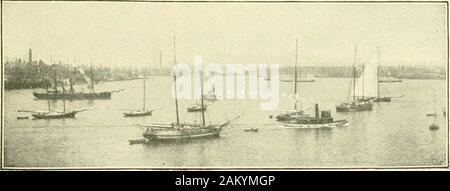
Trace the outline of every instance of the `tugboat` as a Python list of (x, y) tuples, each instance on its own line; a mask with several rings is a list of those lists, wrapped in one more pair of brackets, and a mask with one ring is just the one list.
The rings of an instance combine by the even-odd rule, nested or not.
[[(146, 131), (143, 133), (143, 137), (148, 140), (149, 143), (154, 142), (174, 141), (183, 140), (187, 140), (203, 138), (209, 138), (218, 137), (223, 128), (224, 128), (230, 124), (231, 120), (221, 123), (214, 123), (206, 124), (205, 120), (204, 109), (202, 109), (201, 113), (202, 121), (200, 124), (196, 123), (180, 123), (179, 115), (178, 110), (178, 102), (176, 85), (177, 81), (177, 66), (175, 50), (175, 36), (174, 39), (174, 64), (173, 77), (175, 102), (176, 114), (176, 121), (169, 124), (162, 124), (140, 125), (146, 127)], [(205, 97), (201, 96), (201, 106), (204, 107), (204, 98)], [(203, 80), (201, 80), (201, 95), (203, 95)]]
[(280, 114), (276, 116), (276, 120), (279, 121), (286, 121), (301, 117), (306, 117), (309, 115), (304, 114), (304, 111), (301, 106), (299, 108), (299, 100), (298, 102), (299, 97), (297, 93), (297, 81), (298, 83), (297, 76), (298, 76), (297, 65), (298, 56), (297, 55), (298, 45), (298, 41), (296, 38), (296, 53), (295, 58), (294, 77), (294, 96), (296, 100), (294, 104), (294, 110), (287, 110), (281, 111), (281, 113)]
[(336, 107), (336, 111), (339, 112), (343, 112), (364, 111), (368, 111), (372, 110), (373, 104), (373, 99), (371, 99), (365, 100), (364, 93), (364, 77), (364, 70), (361, 77), (359, 81), (360, 81), (359, 85), (362, 85), (362, 89), (361, 94), (362, 92), (362, 98), (361, 100), (357, 100), (356, 83), (356, 66), (355, 68), (356, 62), (356, 55), (357, 49), (355, 45), (355, 47), (354, 62), (352, 68), (353, 68), (353, 72), (352, 85), (353, 86), (352, 90), (353, 97), (353, 101), (348, 103), (343, 103), (337, 106)]
[(331, 115), (331, 111), (323, 111), (321, 112), (321, 116), (319, 116), (319, 108), (318, 104), (315, 104), (315, 116), (313, 117), (301, 117), (293, 119), (284, 124), (286, 127), (290, 127), (304, 129), (313, 129), (330, 128), (346, 126), (349, 124), (346, 120), (339, 120), (335, 121)]

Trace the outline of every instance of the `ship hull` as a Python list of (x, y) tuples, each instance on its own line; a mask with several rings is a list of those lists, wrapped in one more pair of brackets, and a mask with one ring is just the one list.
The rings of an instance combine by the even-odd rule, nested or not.
[(210, 125), (206, 127), (200, 127), (199, 125), (191, 124), (181, 124), (177, 125), (171, 124), (170, 126), (166, 125), (153, 125), (149, 128), (143, 133), (143, 137), (147, 139), (151, 142), (164, 142), (185, 141), (197, 139), (216, 138), (220, 136), (220, 133), (223, 128), (229, 125), (229, 122), (218, 125)]
[(59, 93), (40, 93), (34, 92), (33, 94), (35, 98), (40, 99), (47, 99), (52, 100), (63, 99), (63, 95), (64, 97), (64, 99), (71, 100), (76, 100), (95, 99), (111, 99), (111, 96), (112, 92), (108, 92), (88, 93), (69, 93), (65, 94)]
[(36, 114), (32, 114), (33, 118), (36, 119), (52, 119), (69, 118), (75, 118), (75, 116), (76, 112), (71, 112), (67, 113), (53, 114), (40, 113)]
[(139, 117), (146, 116), (150, 116), (152, 115), (152, 111), (146, 111), (148, 112), (144, 112), (128, 113), (124, 113), (124, 116), (127, 117)]
[(348, 124), (348, 122), (344, 120), (340, 120), (342, 121), (335, 121), (319, 123), (287, 123), (283, 125), (287, 128), (304, 129), (331, 129), (336, 127), (340, 127), (347, 126)]
[(154, 131), (149, 133), (147, 132), (143, 134), (143, 137), (149, 140), (149, 141), (158, 142), (184, 141), (188, 140), (197, 139), (212, 138), (221, 136), (220, 135), (221, 129), (217, 128), (218, 129), (214, 128), (215, 129), (209, 129), (187, 130), (178, 130), (174, 129), (172, 130), (168, 130)]
[(367, 97), (363, 98), (358, 98), (358, 101), (369, 102), (367, 101), (382, 102), (391, 102), (391, 97)]
[(363, 111), (371, 111), (373, 106), (373, 104), (369, 102), (370, 103), (353, 104), (351, 104), (345, 103), (338, 106), (336, 106), (336, 112), (346, 112)]

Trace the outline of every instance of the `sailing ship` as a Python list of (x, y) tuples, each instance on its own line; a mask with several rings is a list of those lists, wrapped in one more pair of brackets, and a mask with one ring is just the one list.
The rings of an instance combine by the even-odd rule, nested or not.
[(313, 129), (330, 128), (346, 126), (349, 124), (346, 120), (334, 120), (332, 116), (330, 111), (322, 111), (320, 117), (319, 114), (319, 108), (318, 104), (315, 104), (315, 116), (313, 117), (308, 116), (300, 117), (293, 119), (290, 120), (285, 123), (284, 126), (289, 127), (303, 129)]
[[(365, 81), (365, 86), (363, 85), (362, 87), (366, 87), (362, 90), (363, 92), (362, 97), (359, 97), (358, 100), (363, 101), (367, 101), (372, 100), (375, 102), (390, 102), (392, 97), (393, 98), (402, 97), (402, 96), (403, 95), (394, 97), (380, 96), (380, 76), (379, 78), (380, 70), (380, 50), (378, 46), (377, 49), (377, 53), (378, 57), (377, 61), (377, 65), (376, 69), (372, 67), (364, 68), (364, 70), (362, 74), (363, 80), (364, 83)], [(356, 88), (360, 87), (362, 86), (356, 86), (358, 87)], [(362, 91), (358, 91), (356, 92), (360, 92)]]
[(75, 92), (73, 86), (72, 82), (72, 78), (70, 76), (69, 79), (70, 91), (66, 94), (62, 94), (62, 92), (58, 90), (56, 85), (54, 86), (54, 90), (52, 91), (47, 88), (45, 93), (33, 92), (33, 96), (37, 99), (48, 99), (52, 100), (61, 99), (75, 100), (96, 99), (111, 99), (111, 95), (114, 91), (95, 92), (94, 85), (94, 80), (93, 75), (92, 64), (91, 63), (90, 70), (90, 78), (86, 77), (82, 69), (79, 70), (80, 72), (88, 83), (88, 88), (92, 91), (90, 92)]
[(213, 101), (214, 101), (218, 99), (215, 93), (215, 87), (213, 87), (212, 91), (210, 91), (206, 94), (202, 94), (204, 99), (206, 100)]
[(50, 102), (48, 99), (47, 103), (48, 101), (48, 111), (40, 111), (22, 110), (18, 110), (18, 112), (30, 112), (33, 118), (36, 119), (50, 119), (69, 118), (75, 118), (75, 115), (80, 112), (88, 110), (89, 108), (82, 109), (70, 111), (66, 111), (65, 98), (64, 94), (65, 96), (64, 82), (62, 82), (62, 92), (63, 110), (61, 111), (51, 109)]
[[(367, 100), (364, 98), (365, 92), (373, 91), (373, 87), (367, 88), (364, 87), (365, 83), (366, 83), (365, 78), (367, 78), (371, 79), (370, 75), (369, 77), (364, 74), (365, 69), (363, 65), (363, 71), (361, 77), (356, 82), (356, 60), (357, 48), (355, 45), (354, 62), (352, 67), (353, 71), (353, 77), (351, 82), (352, 86), (352, 94), (353, 100), (350, 102), (343, 103), (339, 105), (336, 106), (336, 111), (339, 112), (343, 112), (364, 111), (368, 111), (372, 110), (373, 104), (373, 100), (371, 99)], [(357, 93), (358, 94), (361, 93), (362, 97), (358, 101), (357, 97)], [(359, 91), (356, 91), (356, 87), (361, 88), (363, 88)], [(370, 73), (368, 74), (372, 74), (374, 73)]]
[[(178, 101), (176, 84), (177, 82), (177, 64), (175, 50), (175, 36), (174, 38), (174, 59), (173, 82), (175, 101), (176, 121), (169, 124), (162, 124), (140, 125), (141, 126), (146, 127), (146, 131), (143, 133), (143, 137), (147, 139), (150, 142), (168, 141), (187, 140), (205, 138), (219, 137), (220, 132), (226, 127), (230, 124), (231, 120), (228, 120), (222, 123), (212, 123), (206, 124), (205, 120), (205, 112), (203, 109), (201, 112), (201, 123), (180, 123), (178, 108)], [(201, 79), (201, 90), (201, 95), (203, 95), (203, 79)], [(204, 107), (204, 96), (201, 96), (201, 106)], [(201, 78), (204, 76), (201, 73)]]
[(128, 112), (125, 112), (123, 113), (125, 117), (134, 117), (147, 116), (151, 116), (154, 110), (146, 110), (146, 77), (144, 74), (143, 79), (143, 107), (142, 109), (132, 110)]
[(298, 49), (298, 41), (296, 38), (296, 47), (295, 52), (296, 50), (295, 57), (294, 76), (294, 97), (296, 100), (294, 104), (294, 110), (287, 110), (281, 111), (281, 113), (280, 114), (276, 116), (276, 120), (279, 121), (286, 121), (291, 120), (296, 118), (305, 117), (309, 115), (304, 114), (304, 111), (301, 106), (301, 104), (299, 108), (299, 100), (298, 102), (299, 97), (297, 94), (297, 82), (298, 82), (297, 78), (298, 74), (297, 65), (298, 55), (297, 57)]

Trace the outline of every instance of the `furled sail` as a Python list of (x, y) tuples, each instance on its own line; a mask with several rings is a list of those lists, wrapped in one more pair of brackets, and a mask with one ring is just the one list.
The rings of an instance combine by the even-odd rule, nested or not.
[(365, 65), (367, 66), (363, 67), (363, 71), (359, 78), (356, 80), (355, 91), (355, 96), (358, 97), (378, 97), (378, 71), (377, 66)]

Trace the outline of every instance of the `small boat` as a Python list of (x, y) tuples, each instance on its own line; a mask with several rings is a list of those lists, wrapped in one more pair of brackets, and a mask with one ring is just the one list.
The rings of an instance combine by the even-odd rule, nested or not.
[(153, 111), (155, 110), (136, 110), (132, 111), (123, 113), (125, 117), (132, 117), (147, 116), (151, 116)]
[(135, 139), (133, 140), (129, 140), (129, 144), (142, 144), (147, 142), (147, 140), (145, 139)]
[(347, 103), (343, 103), (337, 106), (336, 107), (336, 111), (339, 112), (344, 112), (361, 111), (371, 111), (373, 106), (372, 102), (370, 101), (355, 101), (353, 102)]
[(188, 112), (195, 112), (206, 111), (207, 107), (207, 105), (204, 105), (203, 108), (201, 104), (194, 104), (187, 107), (187, 109)]
[(16, 118), (20, 120), (21, 119), (29, 119), (29, 116), (19, 116)]
[(214, 101), (218, 99), (214, 92), (214, 88), (213, 91), (208, 93), (209, 94), (204, 94), (203, 97), (204, 100)]
[(431, 130), (435, 130), (439, 129), (439, 127), (436, 123), (432, 123), (434, 124), (430, 125), (429, 129)]
[(278, 115), (276, 116), (276, 120), (279, 121), (287, 121), (292, 120), (297, 118), (308, 117), (309, 115), (304, 113), (304, 110), (298, 110), (300, 111), (294, 110), (290, 110), (292, 111), (283, 111)]
[(246, 132), (258, 132), (258, 128), (252, 128), (248, 129), (243, 130)]
[(385, 77), (387, 78), (380, 78), (379, 81), (381, 83), (391, 83), (402, 82), (402, 80), (397, 78), (389, 77)]
[(146, 76), (144, 76), (142, 77), (143, 81), (143, 105), (142, 109), (133, 110), (128, 112), (123, 113), (124, 115), (124, 117), (136, 117), (151, 116), (153, 111), (156, 111), (154, 110), (146, 110)]
[(51, 111), (52, 112), (39, 113), (41, 112), (34, 113), (31, 115), (35, 118), (33, 119), (51, 119), (68, 118), (74, 118), (77, 112), (73, 111), (71, 112), (67, 112)]

